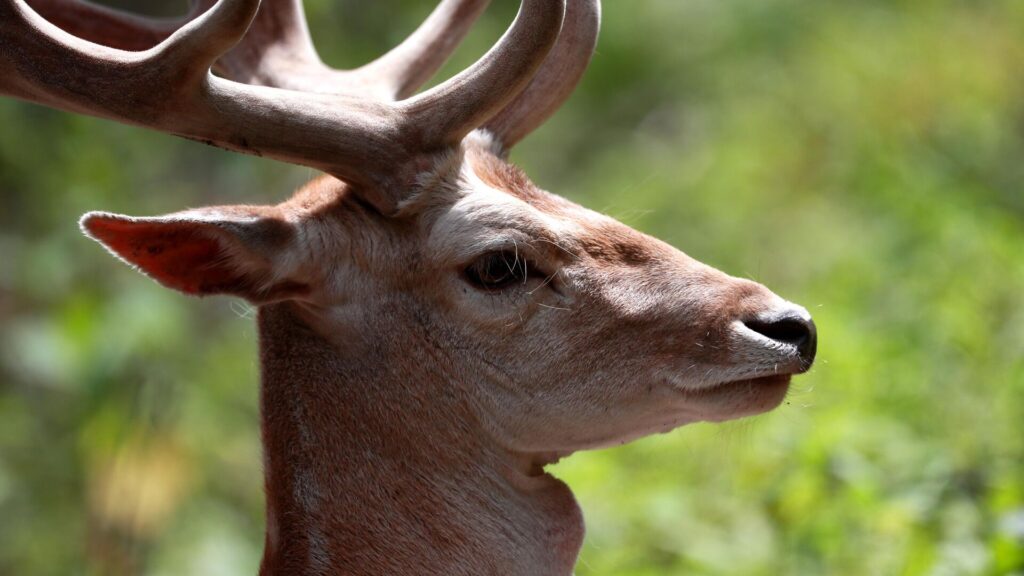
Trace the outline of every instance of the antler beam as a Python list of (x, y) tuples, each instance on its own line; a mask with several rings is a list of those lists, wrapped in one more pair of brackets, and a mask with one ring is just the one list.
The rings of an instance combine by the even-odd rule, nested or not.
[(260, 7), (259, 0), (223, 0), (155, 46), (138, 53), (97, 45), (66, 33), (39, 16), (22, 0), (0, 0), (0, 92), (51, 106), (161, 130), (233, 150), (270, 157), (323, 170), (356, 185), (371, 189), (371, 199), (383, 212), (395, 209), (397, 189), (409, 183), (403, 170), (416, 156), (458, 144), (464, 136), (506, 106), (527, 84), (557, 40), (565, 10), (565, 0), (523, 0), (518, 17), (497, 45), (473, 66), (422, 95), (393, 103), (371, 99), (247, 85), (211, 75), (210, 67), (241, 40)]

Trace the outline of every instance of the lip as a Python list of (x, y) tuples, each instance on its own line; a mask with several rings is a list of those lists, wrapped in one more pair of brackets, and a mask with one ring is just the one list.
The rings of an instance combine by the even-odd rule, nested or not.
[(733, 394), (739, 389), (747, 388), (752, 391), (774, 389), (781, 387), (788, 387), (793, 375), (789, 373), (785, 373), (723, 382), (699, 389), (684, 389), (680, 391), (683, 395), (694, 398), (708, 398), (724, 394)]
[(698, 390), (680, 390), (684, 400), (698, 413), (701, 420), (719, 422), (767, 412), (781, 404), (788, 392), (792, 374), (784, 373), (724, 382)]

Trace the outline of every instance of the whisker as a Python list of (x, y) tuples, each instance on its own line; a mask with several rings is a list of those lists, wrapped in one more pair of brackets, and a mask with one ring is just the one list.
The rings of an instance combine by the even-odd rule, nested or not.
[(559, 271), (557, 271), (546, 277), (544, 281), (540, 285), (534, 289), (527, 292), (528, 295), (532, 295), (538, 290), (548, 285), (557, 275)]

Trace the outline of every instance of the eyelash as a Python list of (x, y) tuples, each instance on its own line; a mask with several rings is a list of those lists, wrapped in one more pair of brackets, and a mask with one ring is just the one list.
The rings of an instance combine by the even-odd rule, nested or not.
[(485, 290), (501, 290), (517, 284), (525, 283), (528, 278), (540, 276), (539, 271), (520, 255), (510, 251), (495, 251), (479, 257), (464, 270), (464, 276), (472, 285)]

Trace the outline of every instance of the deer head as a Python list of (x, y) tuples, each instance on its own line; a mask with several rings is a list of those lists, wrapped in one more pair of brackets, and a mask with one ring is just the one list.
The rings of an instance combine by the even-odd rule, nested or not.
[[(92, 212), (80, 222), (84, 230), (118, 257), (170, 288), (194, 295), (227, 294), (244, 298), (268, 311), (288, 309), (288, 318), (325, 343), (330, 354), (378, 369), (387, 386), (400, 391), (411, 384), (391, 375), (416, 373), (449, 382), (488, 441), (537, 464), (576, 450), (618, 443), (699, 420), (719, 421), (770, 410), (783, 400), (791, 376), (808, 370), (815, 356), (816, 334), (809, 313), (756, 283), (728, 276), (683, 254), (677, 249), (535, 186), (523, 173), (506, 161), (510, 149), (556, 110), (579, 80), (594, 50), (599, 22), (599, 0), (523, 0), (520, 14), (499, 43), (476, 64), (435, 88), (413, 95), (443, 62), (486, 4), (485, 0), (444, 0), (420, 29), (395, 50), (360, 70), (328, 69), (314, 53), (297, 0), (222, 0), (204, 12), (200, 5), (185, 22), (150, 22), (82, 3), (65, 6), (65, 0), (33, 0), (34, 7), (78, 36), (60, 30), (19, 0), (0, 0), (0, 92), (50, 106), (136, 124), (235, 150), (317, 168), (327, 173), (278, 205), (204, 208), (146, 219)], [(264, 346), (292, 336), (268, 329), (263, 331)], [(310, 387), (323, 386), (323, 378), (300, 379)]]

